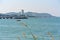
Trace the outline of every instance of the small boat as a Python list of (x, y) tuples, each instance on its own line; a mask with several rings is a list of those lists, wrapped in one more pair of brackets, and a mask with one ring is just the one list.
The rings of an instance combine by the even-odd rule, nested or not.
[(16, 21), (20, 21), (22, 20), (18, 20)]

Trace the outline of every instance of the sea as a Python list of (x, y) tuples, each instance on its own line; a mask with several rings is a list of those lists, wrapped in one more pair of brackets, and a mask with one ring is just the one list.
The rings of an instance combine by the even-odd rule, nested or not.
[[(60, 18), (30, 18), (26, 19), (0, 19), (0, 40), (34, 40), (34, 38), (37, 40), (60, 40)], [(19, 22), (19, 20), (20, 20), (20, 21)]]

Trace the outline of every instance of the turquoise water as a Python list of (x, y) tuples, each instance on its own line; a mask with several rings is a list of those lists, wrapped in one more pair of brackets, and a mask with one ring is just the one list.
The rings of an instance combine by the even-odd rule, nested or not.
[[(17, 21), (17, 19), (0, 19), (0, 40), (18, 40), (18, 38), (19, 36), (21, 40), (33, 40), (32, 36), (29, 29), (27, 28), (23, 25), (22, 24), (22, 23), (26, 23), (27, 24), (29, 28), (31, 28), (32, 33), (36, 35), (38, 38), (38, 40), (43, 40), (44, 37), (44, 40), (49, 40), (53, 39), (49, 36), (51, 35), (48, 35), (48, 32), (50, 32), (53, 37), (54, 35), (54, 39), (57, 40), (59, 40), (60, 38), (60, 19), (58, 18), (30, 18), (28, 19), (19, 19), (22, 21)], [(26, 35), (26, 38), (23, 37), (23, 33), (27, 34)]]

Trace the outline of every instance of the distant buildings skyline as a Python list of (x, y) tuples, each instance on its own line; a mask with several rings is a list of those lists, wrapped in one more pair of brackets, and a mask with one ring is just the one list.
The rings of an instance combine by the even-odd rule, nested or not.
[(19, 12), (22, 8), (23, 9), (26, 11), (24, 12), (29, 11), (34, 12), (45, 13), (49, 13), (56, 16), (60, 16), (60, 0), (0, 0), (0, 13), (15, 12)]

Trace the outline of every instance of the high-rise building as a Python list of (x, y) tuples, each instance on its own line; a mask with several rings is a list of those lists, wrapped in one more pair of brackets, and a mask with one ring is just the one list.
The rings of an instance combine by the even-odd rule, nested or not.
[(22, 10), (21, 14), (24, 15), (24, 10)]

